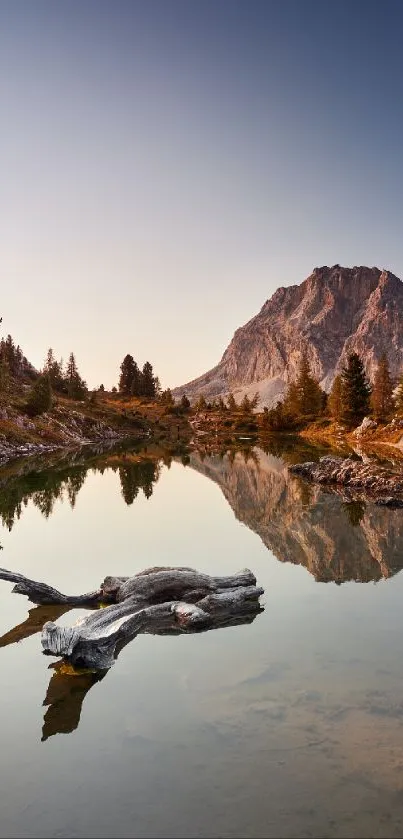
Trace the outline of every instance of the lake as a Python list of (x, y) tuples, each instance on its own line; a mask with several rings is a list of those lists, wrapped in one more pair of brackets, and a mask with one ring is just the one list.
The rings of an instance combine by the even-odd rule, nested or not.
[(316, 458), (320, 453), (292, 441), (220, 455), (194, 452), (181, 457), (159, 451), (87, 451), (74, 456), (54, 455), (52, 465), (23, 461), (0, 469), (1, 564), (71, 594), (93, 590), (107, 574), (129, 575), (151, 565), (187, 565), (217, 575), (250, 568), (264, 588), (263, 611), (249, 624), (181, 636), (140, 635), (126, 646), (103, 679), (92, 673), (73, 675), (41, 652), (40, 628), (48, 618), (71, 625), (83, 611), (34, 606), (0, 580), (1, 742), (0, 837), (403, 837), (403, 513), (323, 491), (287, 474), (287, 463)]

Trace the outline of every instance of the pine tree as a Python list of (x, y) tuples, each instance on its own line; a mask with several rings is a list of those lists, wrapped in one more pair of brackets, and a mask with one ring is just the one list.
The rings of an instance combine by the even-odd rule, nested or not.
[(135, 385), (136, 373), (139, 373), (137, 365), (132, 356), (133, 355), (127, 354), (124, 359), (120, 367), (121, 373), (119, 380), (119, 392), (123, 395), (128, 396), (133, 394), (133, 386)]
[(62, 367), (62, 362), (56, 361), (52, 348), (48, 348), (43, 370), (43, 373), (49, 375), (51, 386), (53, 391), (63, 391), (64, 385)]
[(257, 407), (259, 403), (260, 399), (259, 393), (257, 392), (256, 392), (250, 401), (250, 405), (251, 411), (254, 411)]
[(241, 403), (240, 407), (243, 413), (247, 415), (251, 413), (251, 403), (246, 394), (245, 394), (241, 402)]
[(389, 418), (393, 410), (392, 395), (393, 391), (393, 387), (388, 364), (386, 353), (383, 353), (381, 357), (375, 374), (371, 399), (371, 405), (375, 418), (379, 421), (384, 421)]
[(296, 385), (298, 393), (299, 405), (299, 412), (302, 417), (316, 417), (320, 415), (322, 406), (322, 391), (317, 381), (312, 375), (307, 355), (304, 351), (301, 358), (298, 375), (296, 381)]
[(145, 362), (142, 371), (142, 395), (149, 398), (155, 398), (155, 382), (152, 365), (148, 362)]
[(82, 379), (78, 371), (74, 353), (71, 351), (67, 364), (65, 379), (66, 388), (68, 396), (73, 399), (80, 400), (85, 398), (87, 391), (86, 383)]
[(4, 402), (6, 398), (10, 388), (11, 382), (11, 378), (9, 366), (6, 358), (0, 355), (0, 401)]
[(50, 381), (48, 374), (43, 374), (38, 377), (31, 390), (27, 400), (26, 409), (27, 413), (31, 416), (35, 416), (44, 413), (50, 409), (52, 405), (52, 393)]
[(162, 392), (160, 396), (160, 401), (168, 406), (173, 406), (175, 403), (174, 399), (171, 392), (170, 388), (168, 388)]
[(190, 409), (190, 402), (186, 395), (187, 394), (183, 394), (181, 399), (180, 401), (180, 405), (183, 411), (186, 412)]
[(198, 399), (195, 405), (196, 411), (200, 412), (201, 411), (206, 411), (207, 409), (207, 405), (206, 400), (203, 394), (201, 394)]
[(293, 381), (288, 384), (283, 403), (278, 402), (275, 409), (279, 409), (281, 403), (283, 412), (299, 420), (301, 412), (300, 396), (296, 381)]
[(334, 380), (328, 399), (328, 406), (331, 417), (338, 423), (342, 419), (343, 409), (342, 380), (341, 375), (337, 375)]
[(342, 410), (341, 419), (349, 428), (359, 424), (365, 416), (369, 413), (371, 389), (367, 378), (365, 372), (362, 360), (357, 353), (351, 353), (348, 357), (347, 364), (343, 369), (341, 373), (342, 385)]
[(237, 404), (234, 397), (233, 393), (229, 392), (227, 399), (227, 403), (229, 411), (234, 412), (237, 410)]
[(55, 358), (54, 356), (53, 349), (49, 348), (46, 355), (43, 371), (45, 373), (49, 373), (53, 366), (55, 362)]

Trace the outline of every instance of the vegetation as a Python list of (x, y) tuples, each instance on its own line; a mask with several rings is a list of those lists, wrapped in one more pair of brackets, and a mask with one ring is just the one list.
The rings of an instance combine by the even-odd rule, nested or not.
[(154, 398), (159, 394), (160, 388), (158, 377), (154, 377), (153, 368), (150, 362), (146, 361), (141, 371), (138, 366), (132, 355), (127, 354), (123, 360), (120, 368), (121, 372), (119, 380), (119, 392), (124, 396), (143, 396), (149, 398)]
[[(3, 440), (12, 440), (17, 443), (50, 441), (57, 442), (64, 438), (60, 428), (74, 428), (69, 439), (98, 439), (93, 430), (102, 424), (124, 435), (147, 436), (159, 441), (184, 441), (203, 435), (223, 447), (243, 438), (257, 442), (277, 433), (319, 434), (329, 429), (330, 435), (342, 428), (350, 432), (366, 416), (372, 416), (378, 424), (387, 422), (395, 415), (403, 415), (403, 377), (394, 391), (386, 354), (380, 359), (371, 390), (362, 361), (356, 352), (350, 354), (344, 367), (336, 377), (329, 395), (322, 390), (311, 368), (307, 354), (303, 353), (294, 379), (289, 382), (284, 398), (271, 408), (259, 408), (259, 395), (244, 395), (238, 403), (235, 394), (230, 391), (225, 398), (208, 399), (202, 392), (192, 404), (185, 393), (176, 401), (169, 387), (163, 390), (150, 362), (146, 361), (141, 369), (132, 354), (126, 354), (119, 368), (118, 385), (107, 391), (103, 383), (90, 392), (79, 371), (75, 354), (71, 351), (66, 365), (56, 359), (53, 349), (49, 347), (41, 372), (34, 370), (10, 335), (0, 341), (0, 431)], [(127, 485), (127, 498), (131, 494), (129, 477), (121, 474)], [(35, 421), (30, 423), (22, 418), (24, 414)], [(74, 408), (74, 418), (68, 415)]]
[(380, 360), (375, 376), (371, 397), (371, 404), (373, 415), (377, 421), (387, 421), (391, 416), (393, 412), (393, 403), (392, 399), (393, 391), (393, 386), (386, 353), (383, 353)]
[(357, 353), (351, 353), (348, 358), (346, 366), (342, 370), (341, 375), (342, 387), (341, 391), (342, 397), (341, 418), (347, 427), (352, 428), (360, 423), (365, 416), (369, 414), (370, 410), (370, 404), (371, 388), (365, 373), (363, 362)]
[(50, 378), (48, 374), (42, 374), (34, 383), (29, 394), (26, 406), (27, 413), (31, 416), (36, 416), (47, 412), (52, 407), (52, 391), (50, 382)]

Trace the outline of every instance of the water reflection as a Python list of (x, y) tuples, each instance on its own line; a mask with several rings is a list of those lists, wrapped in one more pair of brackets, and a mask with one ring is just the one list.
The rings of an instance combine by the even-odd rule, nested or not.
[(375, 581), (392, 576), (403, 568), (403, 514), (401, 510), (391, 510), (376, 505), (357, 493), (354, 497), (343, 492), (316, 486), (289, 474), (286, 464), (316, 457), (311, 451), (302, 450), (297, 446), (281, 449), (281, 443), (277, 440), (270, 449), (205, 455), (193, 453), (190, 458), (191, 467), (217, 483), (238, 519), (257, 534), (278, 560), (304, 566), (318, 582)]
[(66, 499), (73, 509), (79, 493), (83, 486), (89, 472), (104, 472), (107, 468), (119, 474), (122, 496), (126, 504), (131, 505), (141, 490), (147, 500), (152, 496), (154, 484), (158, 481), (162, 466), (169, 466), (175, 453), (144, 449), (139, 452), (112, 452), (106, 454), (98, 449), (95, 453), (86, 451), (73, 455), (57, 455), (49, 460), (19, 462), (0, 471), (0, 521), (10, 532), (30, 502), (47, 518), (51, 515), (57, 502), (61, 503)]
[(41, 741), (45, 741), (52, 736), (61, 733), (67, 734), (76, 730), (80, 720), (83, 702), (90, 688), (103, 679), (106, 673), (89, 671), (80, 673), (72, 673), (65, 669), (66, 665), (60, 661), (49, 666), (55, 671), (51, 677), (43, 704), (47, 709), (44, 716)]
[(289, 562), (306, 567), (318, 582), (375, 581), (395, 575), (403, 566), (403, 512), (376, 506), (361, 494), (352, 495), (322, 487), (318, 487), (288, 473), (288, 464), (319, 458), (325, 451), (293, 438), (273, 438), (264, 450), (245, 443), (237, 449), (216, 451), (206, 448), (200, 451), (186, 452), (149, 447), (138, 450), (110, 451), (106, 453), (99, 448), (80, 452), (74, 455), (56, 454), (50, 464), (44, 465), (44, 460), (22, 462), (0, 471), (0, 520), (10, 531), (29, 503), (34, 504), (47, 519), (57, 504), (66, 500), (73, 507), (89, 473), (112, 470), (119, 475), (122, 498), (127, 505), (132, 505), (140, 492), (149, 500), (165, 466), (169, 468), (173, 459), (197, 471), (218, 484), (237, 518), (259, 535), (264, 543), (281, 562)]
[[(106, 676), (109, 670), (78, 670), (62, 659), (48, 665), (52, 673), (43, 704), (47, 709), (44, 716), (41, 741), (46, 741), (49, 737), (62, 733), (70, 733), (77, 729), (80, 720), (83, 701), (89, 690)], [(41, 631), (47, 621), (55, 621), (73, 608), (68, 605), (48, 605), (30, 608), (27, 619), (10, 630), (0, 638), (0, 648), (17, 643)], [(212, 625), (201, 630), (196, 627), (185, 630), (187, 634), (197, 634), (222, 628), (251, 624), (264, 609), (258, 601), (250, 601), (244, 607), (234, 614), (228, 613), (216, 616)], [(168, 616), (156, 623), (140, 629), (137, 633), (121, 640), (116, 647), (115, 655), (116, 659), (126, 645), (142, 632), (162, 636), (179, 636), (183, 634), (183, 629), (173, 618)]]

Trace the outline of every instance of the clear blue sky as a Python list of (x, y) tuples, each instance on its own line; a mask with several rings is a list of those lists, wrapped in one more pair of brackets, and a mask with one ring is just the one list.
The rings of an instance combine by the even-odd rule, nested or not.
[(15, 337), (34, 364), (41, 366), (48, 346), (65, 358), (74, 349), (80, 370), (90, 386), (115, 384), (123, 355), (130, 351), (140, 365), (150, 359), (164, 386), (180, 385), (216, 364), (236, 328), (252, 317), (279, 286), (300, 283), (317, 264), (379, 265), (403, 277), (403, 2), (359, 0), (278, 0), (93, 0), (0, 0), (0, 94), (1, 124), (0, 253), (2, 326)]

